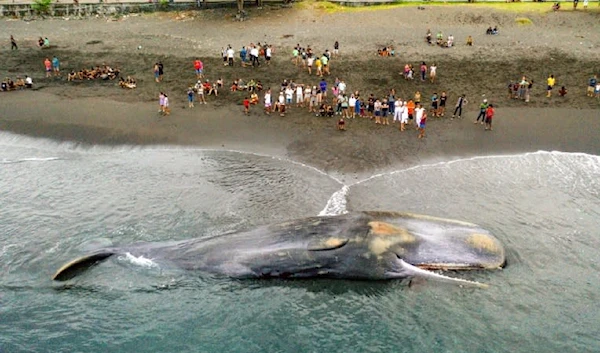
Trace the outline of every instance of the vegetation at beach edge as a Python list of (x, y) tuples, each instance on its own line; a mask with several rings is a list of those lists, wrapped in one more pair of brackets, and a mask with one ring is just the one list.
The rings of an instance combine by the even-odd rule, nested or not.
[[(395, 1), (388, 3), (378, 3), (359, 5), (343, 5), (337, 2), (332, 2), (325, 0), (303, 0), (295, 3), (295, 7), (299, 9), (311, 9), (320, 10), (328, 13), (349, 12), (376, 11), (404, 7), (410, 7), (421, 6), (425, 7), (438, 6), (458, 6), (485, 7), (512, 12), (521, 13), (543, 13), (552, 11), (551, 4), (547, 2), (494, 2), (480, 1), (476, 2), (460, 1), (454, 1), (450, 2), (444, 1)], [(596, 13), (600, 13), (600, 8), (590, 7), (587, 11)], [(564, 6), (560, 11), (572, 11), (573, 9), (568, 6)]]

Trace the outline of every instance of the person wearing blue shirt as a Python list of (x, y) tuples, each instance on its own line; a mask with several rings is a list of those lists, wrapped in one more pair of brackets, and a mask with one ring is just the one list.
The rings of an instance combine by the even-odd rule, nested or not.
[(319, 84), (320, 89), (323, 94), (324, 99), (325, 98), (327, 93), (327, 84), (324, 78), (322, 78)]
[(54, 73), (55, 77), (56, 76), (60, 75), (60, 64), (59, 60), (55, 55), (52, 60), (52, 65)]

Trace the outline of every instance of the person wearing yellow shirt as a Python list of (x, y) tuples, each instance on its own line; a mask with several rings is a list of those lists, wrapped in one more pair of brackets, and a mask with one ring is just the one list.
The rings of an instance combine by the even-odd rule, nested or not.
[(547, 80), (547, 97), (551, 97), (551, 93), (554, 86), (556, 82), (556, 80), (553, 75), (550, 75)]

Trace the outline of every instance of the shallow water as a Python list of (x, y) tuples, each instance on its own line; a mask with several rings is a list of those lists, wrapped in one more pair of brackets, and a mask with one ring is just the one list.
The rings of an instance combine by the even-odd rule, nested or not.
[[(348, 186), (312, 167), (284, 159), (239, 152), (176, 148), (91, 148), (2, 134), (0, 138), (0, 191), (2, 206), (0, 221), (0, 352), (95, 352), (99, 351), (212, 352), (463, 352), (588, 352), (600, 350), (596, 332), (600, 331), (600, 264), (598, 232), (600, 228), (600, 157), (590, 155), (542, 152), (513, 156), (482, 157), (419, 166), (378, 175)], [(503, 271), (460, 273), (454, 275), (491, 284), (488, 290), (467, 289), (433, 282), (418, 282), (409, 288), (402, 282), (360, 282), (325, 280), (279, 281), (236, 281), (165, 269), (143, 259), (121, 257), (107, 261), (66, 285), (53, 283), (49, 278), (60, 265), (98, 245), (179, 239), (207, 236), (266, 223), (319, 214), (330, 214), (363, 209), (400, 210), (471, 221), (491, 230), (507, 248), (508, 265)]]

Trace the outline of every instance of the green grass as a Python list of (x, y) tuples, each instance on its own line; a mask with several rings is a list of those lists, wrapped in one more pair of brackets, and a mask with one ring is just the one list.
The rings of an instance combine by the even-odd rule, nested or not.
[(521, 17), (515, 19), (515, 22), (520, 25), (530, 25), (534, 23), (528, 18), (522, 17)]
[[(377, 11), (405, 7), (426, 6), (424, 7), (443, 6), (463, 6), (483, 8), (491, 8), (504, 11), (516, 13), (546, 13), (552, 11), (552, 2), (545, 2), (541, 3), (535, 2), (518, 2), (514, 3), (496, 2), (479, 2), (475, 3), (459, 2), (455, 3), (439, 2), (402, 2), (386, 4), (380, 4), (364, 6), (344, 6), (327, 1), (313, 0), (304, 0), (294, 4), (297, 9), (310, 9), (319, 10), (328, 13), (351, 12)], [(600, 13), (600, 6), (594, 6), (594, 2), (588, 7), (587, 12), (596, 13)], [(571, 2), (563, 2), (562, 7), (560, 11), (573, 11)], [(584, 12), (581, 3), (577, 12)]]

